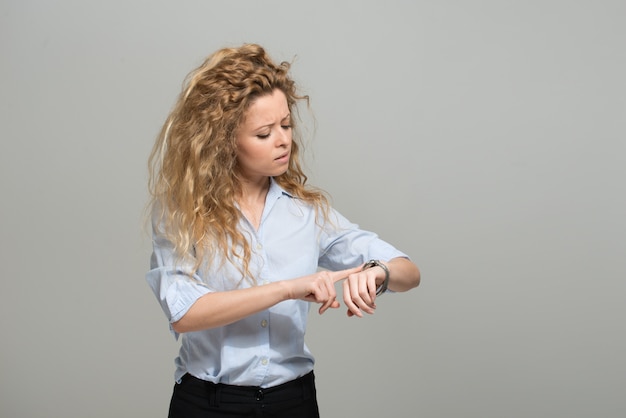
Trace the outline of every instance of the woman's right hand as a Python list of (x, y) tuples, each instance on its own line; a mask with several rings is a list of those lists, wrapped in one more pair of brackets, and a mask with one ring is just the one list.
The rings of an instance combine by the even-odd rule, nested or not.
[(310, 275), (290, 280), (287, 280), (283, 282), (288, 288), (289, 299), (299, 299), (320, 304), (319, 313), (322, 314), (329, 308), (338, 308), (341, 304), (336, 300), (337, 294), (335, 288), (335, 283), (347, 278), (351, 274), (361, 271), (362, 266), (338, 271), (320, 271)]

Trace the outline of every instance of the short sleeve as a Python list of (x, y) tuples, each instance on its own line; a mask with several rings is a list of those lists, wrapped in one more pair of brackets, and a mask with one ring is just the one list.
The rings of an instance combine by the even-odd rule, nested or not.
[(324, 226), (320, 246), (320, 253), (319, 266), (333, 270), (354, 267), (366, 262), (371, 259), (379, 259), (385, 261), (399, 257), (409, 258), (406, 254), (380, 238), (375, 233), (360, 229), (357, 224), (352, 223), (336, 211), (331, 210), (328, 221)]
[(170, 324), (170, 328), (177, 339), (178, 335), (172, 329), (171, 324), (181, 319), (198, 299), (211, 291), (197, 274), (189, 274), (193, 269), (193, 265), (178, 262), (174, 254), (173, 244), (157, 232), (153, 232), (153, 250), (150, 262), (150, 269), (146, 275), (146, 279), (162, 308)]

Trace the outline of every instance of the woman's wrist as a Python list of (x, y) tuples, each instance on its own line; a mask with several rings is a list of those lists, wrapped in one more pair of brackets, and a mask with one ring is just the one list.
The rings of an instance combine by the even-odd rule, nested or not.
[(381, 261), (372, 259), (364, 264), (363, 269), (364, 270), (375, 267), (380, 267), (384, 272), (385, 276), (381, 284), (377, 285), (376, 294), (377, 296), (383, 294), (387, 290), (389, 282), (390, 276), (389, 268)]

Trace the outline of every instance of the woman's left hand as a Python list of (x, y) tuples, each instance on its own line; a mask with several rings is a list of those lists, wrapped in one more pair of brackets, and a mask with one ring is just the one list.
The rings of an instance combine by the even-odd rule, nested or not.
[(344, 302), (348, 308), (347, 313), (349, 317), (355, 316), (359, 317), (363, 317), (363, 312), (370, 314), (374, 314), (376, 307), (375, 301), (376, 297), (376, 291), (378, 284), (382, 283), (385, 278), (385, 272), (380, 266), (376, 266), (349, 275), (343, 282), (343, 298)]

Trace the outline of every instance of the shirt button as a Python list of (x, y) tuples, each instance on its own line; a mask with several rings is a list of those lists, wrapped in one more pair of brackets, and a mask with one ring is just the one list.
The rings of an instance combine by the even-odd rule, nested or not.
[(263, 280), (262, 284), (265, 285), (266, 285), (270, 282), (267, 280)]
[(268, 360), (267, 358), (263, 358), (261, 361), (261, 364), (265, 366), (266, 365), (268, 364)]
[(261, 243), (257, 243), (256, 248), (259, 250), (263, 248), (262, 244)]
[(267, 327), (267, 323), (268, 324), (267, 320), (263, 320), (261, 321), (261, 325), (263, 328)]

